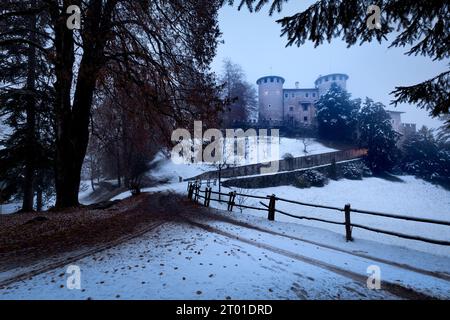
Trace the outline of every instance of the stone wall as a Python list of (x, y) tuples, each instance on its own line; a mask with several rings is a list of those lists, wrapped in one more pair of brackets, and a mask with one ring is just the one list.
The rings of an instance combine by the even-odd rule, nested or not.
[[(278, 172), (298, 170), (299, 169), (304, 169), (329, 164), (333, 162), (333, 161), (338, 162), (360, 158), (367, 154), (367, 149), (348, 149), (350, 150), (345, 150), (319, 154), (307, 156), (297, 157), (277, 161), (279, 168)], [(229, 178), (254, 175), (261, 175), (263, 167), (269, 167), (269, 165), (260, 163), (256, 164), (222, 169), (221, 178)], [(219, 172), (217, 171), (210, 171), (188, 179), (185, 181), (198, 180), (217, 179)], [(274, 167), (273, 162), (270, 166)]]
[[(293, 171), (276, 173), (276, 174), (253, 176), (255, 177), (247, 177), (231, 179), (222, 182), (222, 185), (226, 187), (249, 188), (264, 188), (280, 186), (287, 185), (291, 185), (300, 175), (306, 171), (312, 169), (301, 169)], [(338, 177), (342, 177), (341, 171), (344, 166), (349, 163), (363, 163), (363, 159), (355, 159), (336, 163), (336, 173)], [(314, 170), (318, 171), (327, 176), (328, 176), (331, 169), (332, 164), (328, 164), (317, 167), (315, 167)]]

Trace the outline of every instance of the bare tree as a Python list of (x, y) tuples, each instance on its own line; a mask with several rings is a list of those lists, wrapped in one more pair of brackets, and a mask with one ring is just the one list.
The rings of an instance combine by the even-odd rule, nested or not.
[(248, 82), (246, 80), (245, 74), (241, 66), (234, 63), (227, 58), (224, 62), (223, 71), (220, 81), (224, 83), (224, 91), (223, 89), (224, 98), (227, 99), (228, 103), (221, 115), (223, 126), (230, 126), (237, 121), (247, 121), (250, 117), (256, 113), (257, 107), (256, 90), (254, 86)]
[(235, 201), (239, 205), (238, 207), (241, 213), (243, 212), (244, 208), (243, 208), (239, 206), (245, 205), (249, 205), (249, 200), (253, 198), (249, 197), (255, 194), (254, 190), (241, 188), (242, 187), (237, 187), (239, 188), (235, 188), (235, 192), (237, 193)]
[(303, 148), (303, 152), (305, 155), (309, 153), (308, 148), (308, 147), (312, 145), (313, 143), (312, 139), (304, 137), (303, 139), (302, 137)]

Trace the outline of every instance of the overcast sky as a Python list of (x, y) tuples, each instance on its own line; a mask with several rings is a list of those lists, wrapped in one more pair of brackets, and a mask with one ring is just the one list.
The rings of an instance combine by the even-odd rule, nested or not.
[[(314, 82), (319, 75), (324, 75), (328, 73), (346, 73), (350, 77), (347, 88), (354, 98), (358, 97), (363, 98), (367, 96), (388, 106), (388, 110), (395, 108), (388, 103), (393, 99), (389, 94), (396, 86), (416, 84), (430, 78), (447, 69), (449, 60), (437, 62), (425, 57), (405, 56), (406, 48), (388, 48), (388, 43), (372, 43), (347, 49), (345, 43), (339, 39), (335, 39), (329, 44), (324, 44), (316, 48), (311, 43), (307, 43), (299, 48), (295, 46), (286, 48), (286, 38), (280, 38), (281, 26), (274, 21), (284, 16), (301, 11), (314, 1), (304, 1), (292, 0), (285, 5), (281, 14), (274, 14), (271, 18), (266, 10), (255, 13), (249, 13), (245, 7), (239, 12), (236, 7), (227, 6), (221, 9), (219, 20), (224, 42), (219, 47), (217, 56), (213, 64), (213, 70), (219, 73), (222, 71), (222, 63), (225, 58), (229, 58), (234, 62), (242, 66), (249, 82), (255, 83), (259, 77), (270, 74), (279, 75), (286, 79), (285, 88), (294, 87), (296, 81), (300, 81), (300, 87), (314, 87)], [(441, 125), (440, 121), (430, 118), (427, 112), (419, 109), (414, 106), (402, 105), (395, 109), (406, 112), (403, 116), (403, 122), (411, 122), (432, 127), (437, 127)]]

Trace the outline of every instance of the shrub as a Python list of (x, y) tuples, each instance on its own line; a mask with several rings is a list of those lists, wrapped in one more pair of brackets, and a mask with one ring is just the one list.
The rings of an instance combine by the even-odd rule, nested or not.
[(362, 169), (362, 173), (363, 177), (369, 177), (373, 176), (373, 174), (372, 170), (365, 165), (366, 164), (361, 164)]
[(315, 170), (309, 170), (304, 172), (303, 172), (300, 176), (296, 178), (294, 185), (295, 186), (299, 188), (308, 188), (313, 186), (318, 187), (322, 187), (328, 183), (328, 180), (325, 175)]
[(353, 163), (347, 163), (349, 164), (345, 164), (342, 169), (342, 173), (343, 177), (348, 179), (355, 180), (361, 180), (363, 176), (361, 166), (358, 165)]
[(338, 179), (338, 175), (336, 162), (335, 159), (333, 159), (330, 166), (328, 168), (328, 177), (333, 180), (337, 180)]
[(342, 169), (342, 176), (345, 178), (353, 180), (360, 180), (364, 177), (367, 177), (372, 176), (372, 172), (365, 164), (358, 162), (356, 163), (352, 162), (344, 165)]

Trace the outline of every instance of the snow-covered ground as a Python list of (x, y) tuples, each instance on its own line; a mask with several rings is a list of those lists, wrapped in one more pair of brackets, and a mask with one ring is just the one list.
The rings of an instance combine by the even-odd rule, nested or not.
[[(449, 298), (450, 281), (428, 273), (450, 274), (450, 259), (363, 240), (355, 243), (346, 243), (343, 237), (329, 231), (283, 222), (274, 223), (258, 217), (237, 213), (215, 212), (220, 217), (242, 221), (272, 232), (252, 229), (213, 219), (207, 215), (187, 216), (184, 223), (167, 222), (154, 231), (123, 244), (72, 263), (81, 269), (81, 290), (67, 288), (67, 266), (53, 270), (14, 284), (0, 292), (0, 299), (250, 299), (391, 299), (406, 298), (384, 290), (369, 290), (366, 284), (368, 267), (377, 266), (381, 271), (381, 289), (384, 282), (401, 285), (421, 293), (441, 298)], [(412, 265), (420, 271), (414, 271), (394, 263)], [(200, 226), (205, 225), (224, 232), (206, 231)]]
[[(374, 177), (361, 180), (346, 180), (332, 181), (323, 188), (300, 189), (290, 186), (285, 186), (262, 189), (245, 189), (237, 190), (241, 193), (266, 196), (275, 193), (278, 197), (305, 202), (340, 207), (348, 203), (354, 208), (365, 210), (391, 213), (401, 215), (450, 221), (450, 191), (412, 176), (399, 176), (400, 182), (396, 182)], [(443, 240), (450, 241), (450, 234), (449, 227), (352, 213), (352, 222), (376, 228)], [(154, 177), (168, 179), (170, 183), (154, 188), (144, 189), (150, 192), (165, 190), (171, 190), (182, 194), (186, 193), (186, 182), (178, 183), (179, 177), (187, 178), (215, 168), (206, 164), (177, 164), (161, 155), (154, 161), (159, 161), (159, 165), (148, 174)], [(376, 233), (361, 229), (353, 228), (353, 235), (356, 240), (366, 239), (442, 255), (450, 256), (450, 248)], [(339, 221), (343, 221), (343, 213), (335, 211), (301, 206), (282, 202), (278, 202), (276, 208), (297, 215), (307, 216)], [(289, 222), (318, 227), (344, 235), (344, 227), (325, 223), (306, 220), (301, 220), (277, 214), (276, 221)], [(301, 140), (281, 138), (282, 150), (291, 153), (295, 156), (302, 153), (302, 144)], [(317, 141), (309, 146), (311, 152), (328, 152), (329, 150)], [(258, 199), (246, 199), (244, 204), (252, 206), (261, 206)], [(260, 216), (266, 214), (259, 211), (244, 209), (244, 213)], [(211, 201), (211, 205), (226, 210), (226, 206)], [(128, 191), (114, 198), (118, 199), (130, 196)], [(232, 189), (222, 188), (222, 192), (228, 192)]]
[(11, 202), (13, 203), (1, 204), (0, 205), (0, 214), (10, 214), (18, 211), (21, 207), (21, 203), (19, 202)]
[[(147, 173), (151, 177), (163, 181), (166, 179), (172, 183), (178, 182), (180, 176), (184, 179), (196, 176), (207, 171), (218, 169), (209, 163), (191, 163), (175, 164), (181, 161), (180, 157), (174, 161), (169, 159), (160, 151), (152, 162), (159, 163), (157, 168)], [(267, 140), (269, 148), (267, 153), (263, 153), (262, 161), (268, 161), (280, 159), (285, 153), (290, 153), (295, 157), (304, 155), (304, 145), (302, 140), (281, 137), (278, 141), (279, 142), (279, 154), (270, 152), (273, 148), (270, 143), (275, 144), (277, 141)], [(307, 139), (307, 147), (308, 155), (337, 151), (325, 146), (313, 139)], [(89, 196), (92, 192), (90, 181), (81, 181), (79, 197), (80, 202), (87, 205), (91, 203)], [(0, 206), (0, 214), (10, 214), (18, 211), (21, 206), (21, 202), (14, 202)], [(247, 148), (256, 149), (248, 145), (247, 146), (246, 158), (238, 161), (237, 165), (256, 163), (256, 159), (251, 158), (251, 151)], [(48, 208), (54, 205), (54, 201), (50, 201), (44, 208)], [(243, 141), (242, 137), (239, 141)]]
[[(450, 221), (450, 191), (412, 176), (397, 176), (403, 182), (395, 182), (373, 177), (360, 180), (346, 180), (332, 181), (324, 187), (320, 188), (316, 187), (305, 189), (299, 189), (292, 186), (284, 186), (261, 189), (238, 189), (238, 193), (267, 196), (273, 194), (279, 197), (303, 202), (333, 206), (342, 208), (349, 202), (353, 208), (364, 210), (383, 212), (401, 215)], [(450, 241), (450, 227), (444, 226), (352, 213), (352, 222), (371, 227), (429, 238)], [(450, 247), (436, 245), (377, 233), (361, 229), (353, 228), (353, 235), (356, 240), (366, 239), (446, 256), (450, 256)], [(302, 206), (277, 201), (277, 209), (297, 215), (313, 217), (342, 222), (344, 218), (342, 212)], [(343, 226), (307, 220), (300, 220), (276, 213), (276, 221), (288, 222), (317, 227), (335, 232), (343, 236), (345, 232)], [(166, 190), (186, 194), (186, 182), (181, 183), (176, 182), (153, 188), (144, 189), (144, 191), (151, 192)], [(260, 200), (247, 198), (243, 204), (250, 206), (261, 207)], [(259, 216), (265, 216), (264, 212), (244, 208), (243, 213)], [(226, 204), (222, 204), (212, 201), (211, 206), (226, 210)], [(130, 196), (130, 192), (126, 192), (113, 199), (120, 199)], [(236, 190), (222, 187), (222, 193)], [(217, 186), (212, 189), (217, 191)], [(171, 172), (167, 172), (168, 177)]]
[[(69, 290), (66, 283), (68, 276), (65, 268), (56, 269), (12, 285), (0, 292), (0, 299), (262, 299), (394, 299), (402, 297), (386, 291), (369, 290), (365, 283), (368, 266), (380, 267), (382, 280), (416, 290), (420, 293), (446, 299), (450, 298), (450, 248), (384, 235), (358, 229), (353, 230), (354, 242), (345, 242), (344, 227), (287, 217), (277, 214), (275, 222), (268, 222), (266, 212), (235, 208), (234, 212), (218, 211), (211, 213), (257, 227), (257, 230), (202, 215), (186, 217), (195, 224), (168, 222), (162, 225), (157, 230), (118, 246), (74, 262), (81, 270), (81, 290)], [(323, 188), (298, 189), (290, 186), (261, 189), (238, 189), (239, 192), (265, 196), (271, 194), (300, 201), (342, 207), (349, 202), (355, 208), (450, 221), (450, 191), (411, 176), (398, 176), (403, 182), (395, 182), (377, 178), (366, 178), (360, 181), (345, 180), (333, 181)], [(352, 221), (364, 225), (437, 239), (450, 240), (450, 231), (445, 227), (356, 214), (352, 215)], [(169, 179), (169, 183), (143, 190), (148, 192), (169, 191), (186, 195), (187, 182), (178, 182), (178, 176), (187, 178), (212, 168), (204, 164), (175, 164), (160, 156), (158, 166), (148, 175)], [(300, 215), (343, 221), (343, 213), (277, 202), (277, 208)], [(259, 200), (246, 199), (244, 205), (258, 205)], [(212, 207), (224, 209), (226, 205), (211, 202)], [(113, 199), (122, 199), (131, 195), (128, 191)], [(202, 224), (218, 231), (201, 228)], [(222, 188), (223, 193), (232, 189)]]
[[(450, 221), (450, 191), (412, 176), (400, 176), (401, 182), (394, 182), (374, 177), (361, 180), (346, 180), (332, 181), (323, 188), (314, 187), (306, 189), (299, 189), (292, 186), (284, 186), (262, 189), (239, 189), (241, 193), (266, 196), (273, 194), (283, 198), (309, 203), (333, 206), (342, 208), (349, 202), (353, 208), (364, 210), (390, 213), (400, 215)], [(374, 228), (419, 236), (433, 239), (450, 241), (450, 227), (431, 224), (414, 222), (362, 214), (352, 213), (351, 218), (352, 222)], [(353, 236), (357, 239), (367, 239), (443, 255), (450, 256), (450, 248), (446, 246), (436, 245), (377, 233), (353, 227)], [(284, 202), (278, 201), (276, 205), (277, 209), (296, 215), (312, 217), (341, 222), (345, 221), (342, 212), (337, 211), (301, 206)], [(307, 220), (300, 220), (277, 213), (276, 220), (320, 227), (344, 235), (344, 226), (337, 225)], [(246, 199), (244, 205), (261, 206), (258, 199)], [(243, 209), (245, 213), (261, 215), (259, 211)]]
[[(307, 146), (306, 147), (307, 153), (303, 152), (305, 148), (303, 140), (290, 138), (281, 137), (278, 139), (265, 139), (259, 144), (250, 144), (248, 140), (244, 145), (246, 146), (245, 157), (242, 158), (227, 156), (227, 160), (234, 159), (233, 163), (237, 166), (279, 160), (287, 153), (291, 154), (293, 157), (297, 157), (337, 151), (337, 150), (325, 146), (314, 139), (306, 139)], [(152, 162), (161, 162), (156, 170), (152, 170), (149, 175), (155, 178), (162, 179), (170, 179), (171, 182), (176, 182), (180, 176), (184, 179), (196, 176), (207, 171), (218, 170), (215, 166), (209, 163), (192, 163), (184, 162), (178, 155), (173, 160), (167, 160), (163, 153), (159, 153)], [(235, 140), (241, 143), (245, 141), (243, 137)], [(231, 140), (227, 139), (224, 144)], [(267, 145), (267, 148), (262, 147)]]
[[(381, 269), (383, 281), (411, 288), (418, 292), (446, 299), (450, 298), (450, 248), (376, 233), (353, 228), (354, 242), (345, 242), (344, 227), (325, 223), (291, 218), (277, 213), (274, 223), (267, 221), (267, 212), (235, 208), (233, 213), (225, 212), (226, 205), (212, 201), (211, 206), (221, 209), (213, 214), (243, 222), (261, 229), (257, 230), (201, 215), (187, 218), (198, 224), (168, 222), (158, 228), (156, 233), (150, 233), (118, 246), (82, 259), (74, 263), (81, 268), (82, 290), (68, 290), (66, 281), (68, 276), (65, 269), (56, 269), (12, 285), (1, 291), (0, 299), (257, 299), (357, 299), (400, 298), (389, 292), (369, 290), (362, 281), (367, 275), (367, 267), (375, 265)], [(450, 191), (411, 176), (397, 176), (402, 181), (390, 181), (375, 177), (362, 180), (346, 180), (332, 181), (323, 188), (300, 189), (290, 186), (259, 189), (237, 189), (241, 193), (264, 196), (274, 194), (279, 197), (306, 202), (341, 207), (350, 202), (353, 208), (450, 221)], [(155, 161), (159, 164), (148, 174), (154, 177), (168, 179), (169, 183), (142, 190), (147, 192), (168, 191), (186, 195), (187, 182), (178, 182), (179, 177), (187, 178), (214, 168), (206, 164), (176, 164), (160, 155)], [(450, 241), (450, 233), (448, 227), (352, 213), (352, 221), (366, 226)], [(278, 209), (298, 215), (343, 221), (343, 213), (277, 202)], [(258, 199), (243, 199), (243, 205), (260, 206)], [(89, 185), (80, 194), (81, 199), (90, 193)], [(131, 195), (128, 191), (113, 198), (122, 199)], [(202, 230), (201, 223), (220, 232)], [(292, 149), (296, 142), (290, 141), (289, 153), (297, 156)], [(327, 150), (318, 146), (318, 152)], [(222, 193), (233, 189), (223, 188)]]

